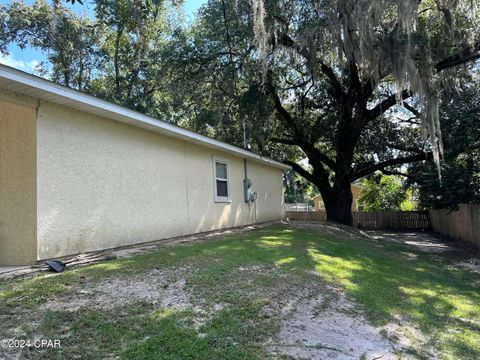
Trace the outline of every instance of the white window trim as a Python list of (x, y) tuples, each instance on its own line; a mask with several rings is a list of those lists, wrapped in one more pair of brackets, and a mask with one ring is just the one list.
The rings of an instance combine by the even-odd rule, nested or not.
[[(229, 161), (223, 158), (218, 157), (214, 156), (213, 159), (213, 170), (214, 192), (214, 199), (215, 203), (230, 203), (232, 202), (231, 198), (230, 183), (230, 170)], [(228, 196), (226, 197), (217, 195), (217, 185), (216, 166), (216, 162), (221, 163), (226, 165), (227, 179), (227, 188)], [(225, 180), (226, 179), (220, 178), (217, 179), (221, 180)]]

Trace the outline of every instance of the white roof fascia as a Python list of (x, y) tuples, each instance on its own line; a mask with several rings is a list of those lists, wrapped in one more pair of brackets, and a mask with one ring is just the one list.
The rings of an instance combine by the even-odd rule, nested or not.
[(259, 155), (247, 150), (208, 137), (138, 112), (60, 85), (28, 73), (0, 64), (0, 88), (69, 107), (77, 110), (101, 116), (117, 121), (201, 145), (227, 152), (243, 158), (254, 160), (268, 165), (290, 171), (290, 166), (278, 161)]

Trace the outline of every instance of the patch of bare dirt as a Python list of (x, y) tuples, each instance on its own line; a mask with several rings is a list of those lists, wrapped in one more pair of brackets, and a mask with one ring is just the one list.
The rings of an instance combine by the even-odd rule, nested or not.
[[(411, 328), (397, 322), (383, 327), (376, 327), (369, 323), (355, 303), (347, 299), (342, 290), (329, 287), (326, 287), (321, 293), (307, 290), (292, 297), (288, 296), (279, 301), (280, 313), (280, 331), (277, 337), (270, 340), (269, 347), (273, 354), (287, 356), (292, 359), (337, 359), (341, 360), (358, 359), (382, 359), (387, 360), (403, 358), (407, 360), (406, 350), (416, 349), (411, 340), (411, 336), (423, 337), (418, 329)], [(414, 329), (415, 333), (411, 333)]]
[(461, 250), (443, 241), (438, 237), (431, 233), (427, 232), (397, 232), (375, 231), (368, 231), (371, 237), (376, 240), (393, 242), (405, 245), (415, 250), (427, 253), (457, 252)]
[(480, 275), (480, 259), (478, 258), (472, 258), (466, 261), (458, 262), (457, 261), (456, 266), (458, 266), (476, 273), (479, 273)]
[(394, 344), (382, 336), (379, 330), (368, 324), (362, 315), (350, 313), (352, 305), (343, 298), (339, 298), (330, 304), (326, 305), (324, 295), (318, 293), (316, 296), (304, 298), (293, 306), (288, 306), (283, 313), (280, 332), (272, 348), (295, 359), (325, 359), (329, 358), (344, 359), (357, 359), (364, 355), (369, 359), (380, 356), (393, 359)]
[(423, 334), (419, 328), (410, 324), (407, 320), (396, 314), (393, 321), (382, 327), (382, 332), (385, 336), (393, 341), (402, 349), (407, 349), (412, 353), (417, 353), (421, 358), (432, 359), (438, 358), (436, 349), (432, 346), (429, 338)]
[[(409, 232), (405, 233), (372, 231), (370, 233), (373, 239), (394, 242), (403, 244), (415, 250), (427, 253), (435, 254), (447, 252), (462, 255), (467, 255), (469, 250), (456, 246), (458, 244), (446, 242), (440, 237), (428, 232)], [(476, 273), (480, 273), (480, 258), (471, 258), (467, 260), (456, 262), (452, 267), (460, 267)], [(415, 261), (418, 255), (408, 252), (401, 252), (407, 258), (405, 259)]]
[[(34, 313), (30, 311), (19, 311), (16, 315), (19, 321), (36, 333), (35, 338), (42, 338), (39, 328), (43, 317), (48, 310), (59, 311), (76, 311), (82, 309), (93, 309), (106, 310), (116, 307), (137, 303), (141, 301), (149, 303), (160, 309), (184, 310), (191, 309), (194, 314), (193, 318), (194, 326), (198, 329), (203, 325), (217, 312), (224, 308), (225, 304), (215, 304), (208, 306), (195, 299), (188, 289), (187, 283), (190, 270), (187, 266), (159, 270), (155, 269), (149, 272), (132, 276), (121, 276), (108, 278), (93, 284), (86, 279), (84, 284), (77, 284), (74, 289), (67, 294), (56, 297), (39, 306)], [(0, 354), (0, 359), (16, 359), (21, 358), (21, 353), (13, 349)], [(9, 331), (9, 335), (13, 338), (21, 338), (25, 336), (23, 328), (20, 326)]]
[(55, 298), (41, 305), (38, 310), (40, 314), (48, 310), (61, 311), (76, 311), (83, 308), (104, 310), (119, 306), (123, 306), (143, 301), (153, 305), (158, 308), (165, 309), (179, 310), (192, 309), (194, 314), (193, 321), (197, 329), (207, 322), (214, 314), (223, 308), (225, 304), (216, 304), (208, 306), (194, 299), (187, 286), (189, 268), (173, 268), (175, 269), (153, 270), (147, 273), (126, 277), (114, 277), (105, 279), (97, 283), (92, 287), (83, 287), (72, 293)]
[(106, 309), (118, 306), (132, 304), (136, 302), (143, 301), (162, 307), (184, 309), (190, 306), (190, 296), (186, 290), (185, 269), (179, 268), (173, 270), (153, 270), (147, 273), (131, 277), (116, 277), (104, 279), (92, 287), (84, 287), (80, 288), (74, 293), (51, 300), (40, 306), (40, 310), (61, 310), (74, 311), (84, 307)]

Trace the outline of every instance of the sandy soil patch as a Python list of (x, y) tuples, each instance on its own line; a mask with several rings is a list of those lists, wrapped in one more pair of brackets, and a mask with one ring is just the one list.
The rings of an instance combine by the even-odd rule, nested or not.
[[(436, 349), (431, 344), (429, 338), (422, 333), (419, 328), (411, 325), (408, 321), (397, 315), (392, 322), (382, 327), (381, 333), (396, 344), (396, 348), (402, 351), (408, 350), (411, 353), (418, 353), (420, 358), (431, 359), (436, 359), (438, 358)], [(405, 355), (401, 357), (404, 359)], [(416, 359), (418, 357), (412, 357)]]
[(456, 265), (464, 268), (469, 270), (480, 274), (480, 259), (478, 258), (472, 258), (468, 260), (456, 263)]
[[(197, 330), (204, 324), (217, 312), (224, 308), (224, 304), (215, 304), (208, 306), (195, 299), (188, 288), (188, 279), (191, 269), (187, 267), (179, 267), (170, 269), (154, 270), (146, 273), (133, 276), (111, 277), (92, 284), (88, 279), (84, 279), (83, 283), (75, 285), (75, 289), (67, 294), (59, 296), (40, 305), (34, 312), (28, 311), (22, 311), (15, 314), (22, 324), (27, 325), (35, 332), (34, 339), (40, 339), (44, 338), (39, 329), (42, 319), (47, 311), (75, 311), (83, 309), (89, 309), (106, 311), (118, 306), (124, 306), (142, 301), (149, 303), (160, 309), (172, 309), (179, 310), (192, 309), (194, 314), (193, 321), (194, 325)], [(0, 353), (0, 359), (17, 359), (22, 358), (23, 351), (12, 349)], [(25, 338), (23, 330), (20, 326), (9, 331), (13, 338)]]
[(92, 287), (83, 286), (73, 293), (51, 300), (40, 306), (39, 310), (62, 310), (73, 311), (86, 307), (90, 308), (105, 309), (111, 308), (117, 306), (132, 304), (140, 301), (144, 301), (160, 307), (184, 309), (191, 305), (190, 300), (190, 296), (186, 289), (185, 268), (178, 268), (174, 270), (153, 270), (147, 273), (138, 275), (131, 277), (118, 277), (108, 278), (97, 283)]
[[(439, 237), (432, 233), (426, 232), (417, 232), (407, 233), (371, 231), (373, 232), (369, 232), (373, 239), (389, 241), (404, 244), (416, 250), (427, 253), (436, 254), (446, 252), (455, 253), (461, 255), (467, 255), (469, 251), (455, 245), (455, 243), (446, 242)], [(456, 267), (460, 267), (480, 274), (480, 258), (474, 258), (476, 257), (463, 261), (456, 262), (453, 266)], [(416, 260), (417, 255), (407, 252), (401, 252), (405, 256), (407, 260)]]
[(381, 241), (383, 240), (403, 244), (416, 250), (427, 253), (457, 252), (462, 250), (444, 242), (433, 234), (428, 232), (393, 232), (373, 231), (368, 232), (372, 238)]
[(385, 336), (383, 327), (379, 328), (375, 327), (368, 322), (354, 303), (348, 300), (340, 289), (329, 288), (317, 294), (309, 293), (287, 300), (281, 310), (281, 321), (280, 332), (276, 338), (271, 341), (270, 348), (273, 353), (286, 355), (293, 359), (398, 359), (403, 347)]
[(83, 287), (74, 293), (62, 296), (42, 304), (39, 308), (40, 313), (50, 310), (57, 311), (76, 311), (83, 308), (106, 310), (115, 307), (138, 303), (143, 301), (162, 309), (184, 310), (189, 309), (193, 310), (194, 315), (193, 320), (196, 329), (200, 328), (217, 312), (224, 308), (225, 304), (215, 304), (209, 306), (194, 298), (187, 284), (190, 268), (179, 268), (160, 270), (153, 270), (147, 273), (129, 277), (116, 277), (103, 280), (97, 283), (92, 287)]

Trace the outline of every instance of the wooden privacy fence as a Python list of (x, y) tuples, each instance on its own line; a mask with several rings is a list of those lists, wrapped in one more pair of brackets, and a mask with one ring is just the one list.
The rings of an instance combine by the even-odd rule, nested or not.
[[(385, 211), (365, 212), (353, 211), (353, 224), (357, 227), (370, 230), (381, 229), (409, 230), (428, 229), (431, 227), (428, 211)], [(327, 221), (326, 212), (322, 211), (308, 212), (292, 212), (286, 211), (286, 217), (292, 220), (313, 221)]]
[(353, 221), (355, 226), (366, 229), (385, 229), (406, 230), (429, 229), (431, 226), (430, 220), (427, 211), (377, 211), (375, 212), (353, 212)]
[(429, 213), (433, 230), (456, 240), (464, 241), (472, 243), (480, 250), (480, 204), (459, 204), (457, 211), (452, 211), (444, 209), (440, 210), (430, 210)]
[(318, 221), (322, 222), (327, 221), (326, 212), (318, 211), (286, 211), (285, 215), (288, 219), (292, 220), (309, 221)]

